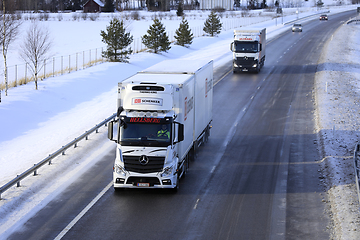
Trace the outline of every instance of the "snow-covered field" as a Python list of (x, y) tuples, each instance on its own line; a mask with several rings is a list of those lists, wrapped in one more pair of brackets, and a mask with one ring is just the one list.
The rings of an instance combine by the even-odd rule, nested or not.
[[(3, 91), (0, 107), (0, 187), (16, 176), (109, 116), (115, 111), (117, 82), (145, 68), (163, 60), (174, 58), (214, 60), (214, 67), (217, 68), (232, 58), (229, 48), (233, 33), (229, 30), (223, 32), (216, 38), (204, 37), (196, 38), (189, 49), (173, 45), (169, 52), (156, 55), (144, 52), (132, 55), (129, 64), (117, 63), (105, 63), (69, 74), (39, 81), (39, 90), (35, 92), (33, 83), (10, 89), (6, 98)], [(360, 48), (358, 41), (360, 34), (360, 25), (344, 25), (327, 44), (320, 63), (321, 71), (317, 74), (316, 97), (318, 109), (317, 114), (319, 138), (323, 144), (323, 152), (324, 160), (320, 163), (324, 170), (324, 181), (328, 187), (324, 190), (330, 195), (326, 203), (334, 221), (330, 228), (335, 239), (360, 239), (359, 207), (354, 180), (352, 153), (358, 137), (357, 128), (359, 113), (359, 87), (357, 82), (360, 72), (359, 62)], [(89, 141), (81, 141), (78, 148), (68, 150), (65, 156), (61, 156), (54, 160), (52, 165), (41, 168), (38, 176), (25, 179), (19, 188), (14, 187), (1, 195), (0, 208), (0, 239), (4, 238), (54, 198), (83, 172), (95, 164), (100, 155), (114, 147), (113, 142), (107, 140), (105, 127), (97, 134), (91, 134)], [(80, 22), (79, 30), (75, 26), (76, 22), (62, 23), (68, 28), (61, 33), (62, 25), (57, 21), (53, 21), (57, 25), (51, 26), (51, 21), (45, 22), (51, 29), (55, 29), (61, 40), (60, 46), (56, 48), (56, 52), (66, 55), (74, 45), (80, 51), (96, 47), (101, 44), (99, 30), (104, 30), (109, 20), (100, 23), (86, 24)], [(287, 31), (290, 26), (284, 26), (273, 19), (257, 24), (267, 28), (267, 37), (271, 38), (283, 31)], [(140, 31), (133, 26), (131, 30), (134, 37), (143, 35), (151, 21)], [(179, 21), (166, 21), (166, 29), (177, 29)], [(351, 8), (356, 10), (356, 5), (337, 8), (331, 8), (331, 14)], [(289, 15), (284, 18), (284, 22), (296, 19), (298, 15)], [(66, 31), (72, 34), (70, 40), (63, 37)], [(84, 28), (92, 28), (94, 35), (89, 34)], [(201, 21), (193, 24), (200, 26), (204, 23), (205, 16)], [(299, 14), (300, 18), (313, 12), (305, 12)], [(344, 33), (350, 33), (351, 37), (344, 38)]]

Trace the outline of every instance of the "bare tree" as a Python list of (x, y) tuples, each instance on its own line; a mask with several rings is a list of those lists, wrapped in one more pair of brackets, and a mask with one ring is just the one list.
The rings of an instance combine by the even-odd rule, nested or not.
[(1, 18), (0, 39), (2, 50), (3, 57), (4, 61), (4, 71), (5, 93), (6, 97), (7, 95), (8, 86), (7, 73), (7, 54), (9, 46), (16, 38), (18, 34), (18, 30), (21, 24), (21, 20), (16, 20), (14, 15), (12, 14), (6, 14), (6, 10), (5, 5), (6, 1), (2, 1), (3, 13), (0, 18)]
[(50, 51), (52, 44), (52, 40), (50, 37), (49, 30), (44, 26), (40, 27), (38, 21), (34, 20), (31, 25), (24, 40), (24, 44), (21, 48), (20, 57), (27, 63), (29, 63), (30, 68), (34, 75), (35, 87), (36, 91), (38, 88), (37, 82), (38, 78), (38, 74), (42, 68), (44, 64), (44, 60), (50, 57), (49, 51)]

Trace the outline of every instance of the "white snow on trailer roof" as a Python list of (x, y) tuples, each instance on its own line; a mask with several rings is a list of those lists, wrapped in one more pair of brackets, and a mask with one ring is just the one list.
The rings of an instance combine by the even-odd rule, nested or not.
[(238, 33), (245, 32), (259, 32), (265, 29), (266, 32), (266, 28), (249, 27), (248, 27), (242, 27), (239, 29), (234, 30), (234, 33), (240, 32)]
[(125, 83), (142, 84), (140, 83), (159, 84), (183, 84), (188, 80), (194, 77), (192, 76), (194, 75), (182, 74), (168, 74), (158, 73), (160, 74), (154, 73), (143, 73), (139, 74), (136, 74), (122, 82)]
[(188, 60), (176, 59), (172, 59), (170, 60), (166, 60), (152, 66), (140, 72), (143, 73), (153, 73), (184, 74), (193, 74), (206, 65), (211, 63), (212, 65), (212, 59), (211, 61), (205, 60)]

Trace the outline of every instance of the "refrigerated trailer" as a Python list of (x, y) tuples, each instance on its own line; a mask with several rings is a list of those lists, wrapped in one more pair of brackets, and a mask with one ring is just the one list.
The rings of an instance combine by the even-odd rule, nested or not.
[(213, 80), (213, 61), (168, 60), (157, 64), (118, 83), (118, 103), (117, 118), (109, 123), (108, 138), (116, 142), (116, 156), (113, 168), (113, 180), (115, 189), (126, 188), (172, 188), (176, 190), (179, 188), (179, 180), (187, 172), (189, 161), (194, 160), (197, 148), (209, 138), (212, 118)]

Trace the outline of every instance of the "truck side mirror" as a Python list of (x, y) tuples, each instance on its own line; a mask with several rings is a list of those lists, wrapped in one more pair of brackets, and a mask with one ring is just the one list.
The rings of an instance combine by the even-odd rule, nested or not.
[(180, 142), (184, 140), (184, 125), (183, 124), (179, 124), (179, 126), (178, 131), (179, 129), (178, 134), (178, 141)]
[(233, 41), (230, 45), (230, 50), (233, 51), (234, 51), (234, 43)]
[(113, 123), (115, 122), (111, 121), (109, 122), (108, 123), (108, 139), (113, 140), (111, 141), (115, 141), (113, 139)]
[(175, 124), (175, 134), (177, 134), (174, 140), (174, 143), (176, 143), (180, 142), (184, 140), (184, 125), (180, 123), (176, 122), (174, 122)]

